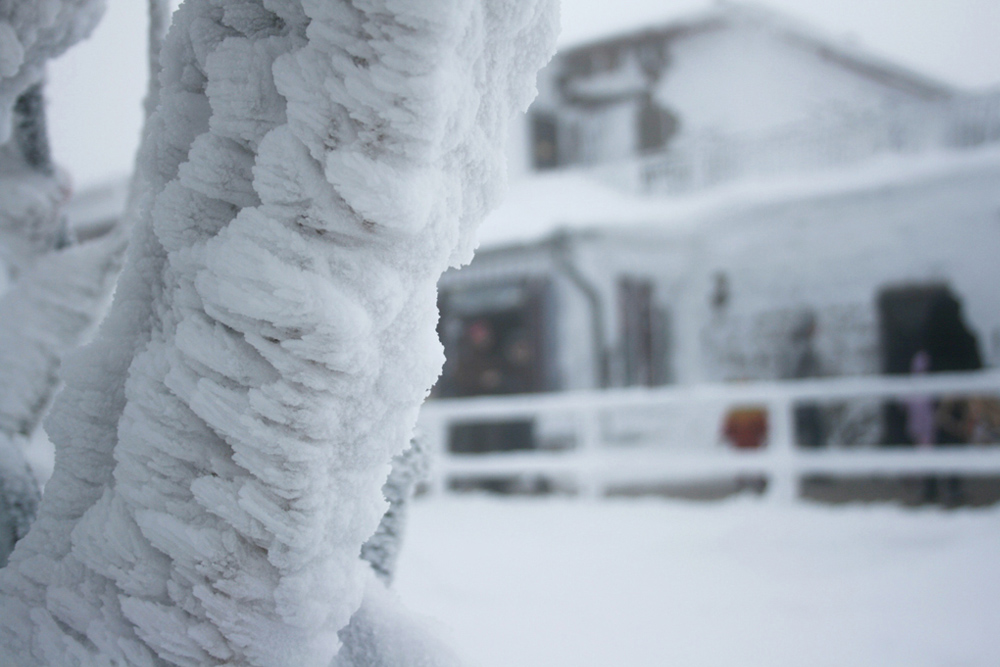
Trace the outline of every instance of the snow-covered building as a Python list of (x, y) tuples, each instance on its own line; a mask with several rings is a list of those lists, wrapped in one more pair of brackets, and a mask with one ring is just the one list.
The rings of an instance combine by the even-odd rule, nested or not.
[[(461, 352), (449, 355), (440, 391), (446, 396), (715, 381), (778, 379), (795, 375), (783, 357), (803, 320), (815, 318), (815, 344), (826, 376), (903, 372), (891, 346), (929, 322), (902, 322), (894, 315), (903, 302), (930, 302), (947, 294), (962, 303), (962, 322), (975, 335), (985, 363), (1000, 362), (1000, 267), (1000, 153), (985, 153), (934, 158), (914, 165), (890, 159), (854, 171), (765, 184), (740, 184), (680, 200), (642, 197), (616, 191), (579, 172), (555, 173), (518, 183), (484, 235), (484, 246), (470, 266), (447, 274), (441, 281), (441, 333), (447, 349), (465, 350), (462, 337), (485, 335), (474, 326), (487, 324), (498, 343), (515, 347), (530, 339), (532, 351), (505, 355), (524, 364), (495, 385), (463, 375)], [(514, 242), (524, 228), (526, 218), (538, 221), (531, 235)]]
[[(934, 345), (932, 371), (1000, 366), (1000, 162), (1000, 91), (968, 91), (938, 82), (769, 11), (746, 5), (719, 3), (692, 17), (562, 50), (539, 75), (539, 96), (513, 134), (508, 152), (511, 191), (480, 229), (480, 247), (471, 266), (447, 272), (439, 282), (440, 334), (448, 359), (434, 395), (443, 398), (653, 386), (688, 387), (811, 376), (842, 377), (909, 372), (916, 351)], [(545, 420), (511, 419), (502, 423), (457, 425), (447, 431), (451, 451), (573, 446), (572, 428)], [(872, 443), (900, 438), (900, 414), (871, 401), (827, 424), (825, 441)], [(80, 238), (100, 234), (123, 207), (125, 189), (117, 186), (77, 196), (71, 215)], [(695, 439), (698, 445), (720, 445), (718, 417), (710, 417)]]
[(658, 191), (682, 191), (750, 174), (792, 171), (853, 160), (884, 150), (917, 150), (934, 145), (967, 145), (998, 138), (996, 123), (983, 125), (984, 115), (996, 114), (996, 96), (970, 94), (906, 69), (824, 35), (772, 11), (750, 6), (720, 3), (705, 12), (661, 26), (612, 37), (561, 51), (539, 77), (539, 94), (522, 129), (511, 159), (516, 172), (582, 165), (601, 166), (605, 177), (629, 188)]
[(508, 199), (484, 224), (479, 252), (470, 266), (446, 274), (440, 282), (441, 334), (448, 360), (436, 394), (445, 397), (825, 376), (849, 376), (908, 372), (915, 352), (934, 345), (932, 370), (966, 370), (1000, 361), (1000, 134), (1000, 95), (956, 89), (827, 38), (772, 12), (725, 2), (688, 19), (563, 50), (540, 75), (540, 92), (510, 148), (512, 183)]

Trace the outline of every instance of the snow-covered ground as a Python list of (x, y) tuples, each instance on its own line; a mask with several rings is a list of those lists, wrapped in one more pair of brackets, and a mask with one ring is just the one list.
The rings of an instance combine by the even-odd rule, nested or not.
[(718, 504), (689, 504), (656, 500), (585, 502), (570, 500), (520, 500), (463, 497), (423, 500), (413, 507), (396, 586), (405, 603), (450, 628), (452, 645), (479, 667), (893, 667), (1000, 666), (1000, 509), (947, 511), (905, 509), (887, 505), (832, 508), (807, 504), (781, 509), (743, 498)]

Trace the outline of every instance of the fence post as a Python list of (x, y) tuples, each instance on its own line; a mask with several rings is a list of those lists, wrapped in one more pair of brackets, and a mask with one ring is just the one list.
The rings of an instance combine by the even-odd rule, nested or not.
[(429, 460), (427, 486), (428, 494), (432, 496), (441, 496), (447, 491), (447, 436), (446, 419), (432, 409), (428, 410), (425, 404), (421, 416), (420, 437), (424, 439)]
[(602, 494), (602, 486), (596, 464), (596, 460), (602, 443), (600, 417), (600, 413), (598, 409), (584, 407), (577, 409), (575, 416), (577, 435), (577, 440), (575, 456), (576, 460), (576, 478), (580, 497), (595, 498)]
[(768, 445), (768, 455), (770, 472), (767, 485), (767, 499), (772, 502), (789, 505), (797, 499), (799, 482), (795, 462), (793, 411), (793, 399), (789, 394), (781, 393), (771, 398), (768, 403), (770, 428), (771, 434)]

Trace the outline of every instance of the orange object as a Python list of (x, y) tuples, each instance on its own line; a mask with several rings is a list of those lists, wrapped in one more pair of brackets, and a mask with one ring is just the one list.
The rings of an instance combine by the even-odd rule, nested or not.
[(732, 409), (727, 413), (723, 427), (723, 434), (736, 449), (756, 449), (762, 447), (767, 436), (768, 428), (768, 416), (766, 408), (759, 406), (740, 406)]

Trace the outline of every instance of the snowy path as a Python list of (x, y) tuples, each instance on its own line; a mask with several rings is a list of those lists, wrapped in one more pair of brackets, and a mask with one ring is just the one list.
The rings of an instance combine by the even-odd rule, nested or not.
[(396, 586), (406, 604), (451, 627), (453, 645), (480, 667), (797, 667), (1000, 666), (1000, 510), (905, 510), (889, 506), (834, 508), (804, 505), (781, 510), (744, 500), (704, 505), (632, 500), (595, 503), (462, 498), (419, 502), (414, 506)]

